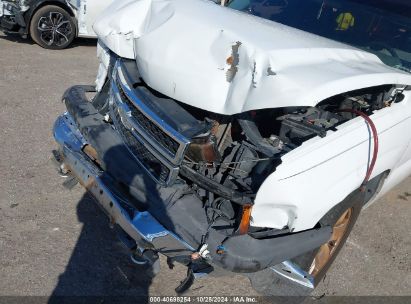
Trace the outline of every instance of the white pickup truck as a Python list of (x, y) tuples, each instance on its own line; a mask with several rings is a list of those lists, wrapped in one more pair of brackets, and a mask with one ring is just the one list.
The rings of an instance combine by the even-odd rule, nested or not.
[[(393, 1), (286, 0), (233, 0), (221, 5), (205, 0), (121, 0), (103, 13), (93, 26), (99, 38), (98, 54), (100, 65), (96, 86), (76, 86), (68, 89), (63, 98), (68, 110), (55, 122), (54, 135), (60, 150), (55, 151), (62, 173), (72, 176), (92, 193), (127, 240), (135, 262), (157, 264), (158, 253), (166, 255), (170, 263), (179, 262), (187, 266), (188, 276), (175, 290), (180, 293), (186, 290), (195, 278), (221, 270), (247, 274), (256, 288), (272, 295), (304, 295), (313, 290), (323, 277), (345, 242), (363, 208), (391, 189), (411, 173), (411, 5), (406, 1)], [(97, 92), (92, 100), (87, 99), (86, 92)]]

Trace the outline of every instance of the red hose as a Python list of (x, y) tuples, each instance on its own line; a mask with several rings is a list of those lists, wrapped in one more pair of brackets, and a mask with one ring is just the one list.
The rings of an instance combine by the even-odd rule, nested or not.
[(367, 184), (370, 178), (375, 166), (378, 155), (379, 147), (379, 140), (377, 130), (374, 123), (369, 116), (362, 112), (357, 110), (351, 109), (344, 109), (342, 110), (337, 111), (340, 112), (346, 112), (356, 114), (357, 116), (361, 116), (367, 123), (370, 127), (372, 132), (373, 137), (374, 149), (372, 159), (363, 182), (362, 183), (361, 187), (361, 191), (365, 191), (366, 184)]

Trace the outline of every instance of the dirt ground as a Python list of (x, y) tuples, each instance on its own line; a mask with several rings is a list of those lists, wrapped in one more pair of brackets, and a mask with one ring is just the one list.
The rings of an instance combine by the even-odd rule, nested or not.
[[(61, 295), (175, 295), (174, 289), (185, 275), (183, 266), (170, 271), (162, 258), (162, 272), (153, 279), (131, 264), (128, 255), (119, 243), (102, 212), (79, 186), (70, 191), (61, 186), (63, 180), (57, 174), (50, 160), (51, 151), (55, 146), (51, 131), (55, 118), (65, 110), (60, 100), (65, 89), (74, 84), (93, 84), (97, 69), (95, 40), (78, 40), (72, 48), (61, 51), (47, 51), (29, 41), (0, 35), (0, 296), (13, 295), (36, 295), (40, 296)], [(338, 259), (315, 293), (319, 295), (411, 295), (411, 240), (410, 236), (411, 226), (411, 177), (394, 190), (368, 209), (363, 212), (353, 232)], [(187, 295), (257, 295), (246, 278), (238, 275), (228, 277), (208, 278), (197, 281)]]

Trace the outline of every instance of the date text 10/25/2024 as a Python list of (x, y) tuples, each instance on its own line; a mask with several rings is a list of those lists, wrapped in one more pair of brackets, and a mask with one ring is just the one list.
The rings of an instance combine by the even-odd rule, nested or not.
[(149, 298), (149, 303), (258, 303), (258, 297), (240, 296), (197, 296), (193, 297), (189, 296), (161, 296), (157, 297), (153, 296)]

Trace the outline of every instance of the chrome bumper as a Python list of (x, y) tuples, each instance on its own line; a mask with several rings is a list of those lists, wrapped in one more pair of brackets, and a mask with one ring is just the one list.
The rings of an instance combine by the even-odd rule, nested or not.
[[(62, 166), (67, 170), (93, 195), (110, 218), (111, 223), (119, 225), (129, 236), (135, 240), (137, 244), (142, 242), (147, 243), (153, 247), (159, 252), (171, 257), (178, 255), (190, 254), (195, 251), (193, 247), (172, 232), (163, 227), (148, 211), (141, 212), (114, 194), (109, 185), (105, 181), (104, 174), (88, 157), (82, 150), (87, 143), (77, 128), (69, 114), (65, 113), (56, 120), (53, 130), (54, 137), (59, 145), (62, 158)], [(128, 208), (123, 208), (125, 203)]]
[(306, 288), (313, 289), (315, 288), (315, 282), (314, 277), (309, 274), (291, 261), (287, 260), (270, 268), (272, 271), (280, 276)]

